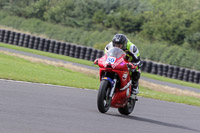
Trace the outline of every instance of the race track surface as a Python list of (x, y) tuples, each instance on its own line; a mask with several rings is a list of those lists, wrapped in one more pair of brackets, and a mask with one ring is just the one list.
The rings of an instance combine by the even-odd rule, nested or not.
[(5, 80), (0, 80), (0, 133), (132, 133), (130, 132), (139, 133), (200, 133), (200, 107), (191, 106), (187, 105), (162, 101), (139, 97), (139, 100), (136, 104), (134, 112), (129, 116), (120, 115), (116, 109), (112, 108), (105, 114), (103, 114), (98, 111), (96, 103), (97, 91), (74, 88), (40, 84)]

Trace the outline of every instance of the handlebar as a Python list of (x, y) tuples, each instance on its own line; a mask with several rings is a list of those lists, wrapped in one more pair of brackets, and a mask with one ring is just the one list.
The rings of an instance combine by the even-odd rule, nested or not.
[(129, 71), (133, 72), (136, 71), (137, 66), (134, 65), (130, 63), (127, 63), (127, 68), (128, 66)]

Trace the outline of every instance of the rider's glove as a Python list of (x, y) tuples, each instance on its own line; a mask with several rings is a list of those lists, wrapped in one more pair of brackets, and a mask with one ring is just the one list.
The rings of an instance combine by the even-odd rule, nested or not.
[(132, 63), (128, 62), (130, 63), (127, 64), (128, 68), (132, 69), (136, 69), (137, 66)]
[(125, 51), (126, 55), (124, 57), (125, 60), (129, 61), (130, 56), (130, 52), (127, 50)]
[(140, 69), (141, 68), (143, 64), (142, 61), (140, 61), (136, 63), (133, 63), (133, 65), (138, 67)]
[(98, 59), (99, 58), (95, 59), (94, 64), (98, 65)]
[(126, 54), (124, 57), (124, 60), (128, 61), (129, 58)]

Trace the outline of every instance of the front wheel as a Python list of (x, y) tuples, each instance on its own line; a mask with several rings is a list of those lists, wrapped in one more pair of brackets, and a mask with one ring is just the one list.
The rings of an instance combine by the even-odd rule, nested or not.
[(132, 113), (133, 110), (135, 106), (136, 100), (131, 98), (130, 99), (129, 97), (128, 102), (125, 107), (121, 108), (118, 108), (118, 110), (121, 114), (126, 115), (130, 115), (128, 114)]
[(100, 85), (98, 93), (97, 102), (98, 110), (102, 113), (104, 113), (108, 111), (110, 107), (112, 99), (109, 95), (110, 95), (111, 89), (109, 81), (105, 80), (102, 80)]

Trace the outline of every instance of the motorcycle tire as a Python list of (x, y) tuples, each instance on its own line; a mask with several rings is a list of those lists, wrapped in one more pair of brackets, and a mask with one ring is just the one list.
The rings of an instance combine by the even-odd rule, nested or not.
[(125, 107), (121, 108), (118, 108), (119, 113), (124, 114), (122, 115), (127, 115), (131, 114), (135, 106), (136, 100), (131, 98), (130, 99), (129, 97), (128, 102)]
[(97, 102), (98, 110), (102, 113), (104, 113), (108, 111), (110, 107), (112, 99), (113, 98), (109, 97), (111, 91), (111, 87), (109, 81), (105, 80), (102, 80), (100, 84), (99, 90), (98, 93)]

